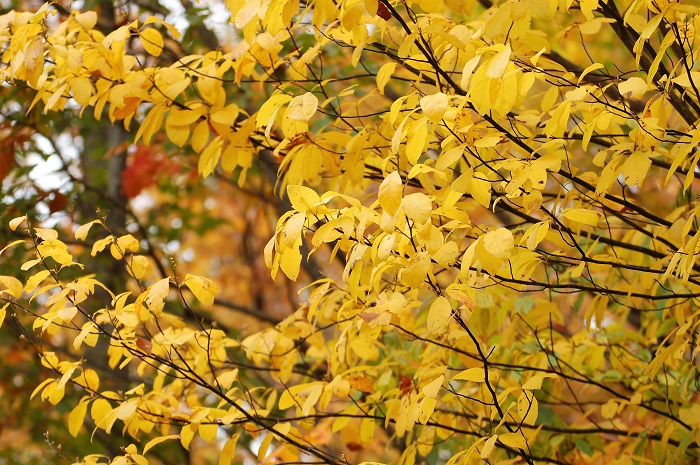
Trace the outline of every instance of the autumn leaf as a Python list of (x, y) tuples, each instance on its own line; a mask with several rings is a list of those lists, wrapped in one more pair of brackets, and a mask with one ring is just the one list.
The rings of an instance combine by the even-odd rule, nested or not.
[(181, 286), (185, 286), (189, 288), (192, 293), (203, 303), (207, 305), (212, 305), (215, 297), (218, 291), (217, 285), (211, 280), (203, 277), (187, 274), (184, 280), (182, 281)]

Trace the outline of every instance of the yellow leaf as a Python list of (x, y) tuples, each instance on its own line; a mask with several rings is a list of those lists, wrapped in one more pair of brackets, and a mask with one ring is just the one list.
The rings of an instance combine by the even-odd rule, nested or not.
[(544, 222), (537, 223), (529, 228), (525, 235), (524, 234), (523, 240), (527, 239), (527, 248), (534, 251), (541, 242), (546, 236), (549, 229), (549, 222), (543, 221)]
[(97, 398), (93, 403), (91, 407), (91, 417), (96, 425), (100, 425), (100, 424), (107, 416), (112, 410), (111, 405), (108, 400), (101, 398)]
[(134, 252), (138, 251), (139, 247), (139, 243), (137, 239), (130, 234), (120, 236), (120, 237), (110, 245), (110, 252), (113, 257), (118, 260), (122, 259), (125, 253), (130, 251)]
[(429, 311), (427, 321), (428, 331), (431, 333), (437, 333), (443, 331), (447, 326), (452, 316), (452, 309), (450, 303), (445, 297), (439, 296), (432, 304)]
[(177, 28), (161, 19), (154, 16), (151, 16), (144, 21), (143, 26), (146, 26), (153, 23), (157, 23), (163, 25), (170, 33), (176, 40), (180, 38), (181, 34)]
[(469, 182), (469, 192), (478, 203), (486, 208), (489, 208), (491, 200), (491, 182), (489, 182), (485, 175), (478, 173), (474, 173)]
[(117, 419), (121, 420), (126, 421), (132, 418), (136, 414), (138, 405), (138, 399), (130, 399), (120, 404), (116, 411), (116, 415)]
[(266, 127), (268, 132), (266, 135), (269, 137), (269, 131), (271, 128), (278, 112), (279, 108), (283, 105), (291, 101), (292, 97), (283, 93), (278, 93), (271, 96), (260, 108), (256, 116), (256, 128)]
[(580, 84), (586, 75), (591, 72), (598, 69), (604, 68), (604, 65), (600, 63), (594, 63), (586, 68), (580, 75), (577, 84)]
[(561, 137), (566, 129), (570, 114), (572, 101), (566, 100), (559, 104), (559, 105), (546, 125), (543, 132), (549, 137)]
[(480, 383), (485, 382), (485, 373), (483, 368), (479, 367), (470, 368), (459, 373), (452, 378), (452, 380), (462, 380)]
[(181, 285), (186, 285), (197, 298), (201, 302), (207, 305), (212, 305), (214, 301), (215, 297), (218, 292), (218, 287), (212, 280), (199, 276), (187, 274)]
[(204, 424), (200, 424), (198, 431), (202, 439), (206, 442), (211, 443), (216, 437), (219, 428), (218, 424), (214, 423), (208, 423)]
[(486, 75), (491, 78), (502, 78), (505, 72), (507, 66), (510, 60), (510, 56), (512, 50), (509, 43), (505, 45), (505, 47), (487, 62), (486, 67)]
[(74, 349), (77, 351), (84, 341), (88, 345), (95, 347), (97, 336), (97, 330), (92, 322), (86, 322), (83, 326), (79, 335), (74, 338), (73, 345)]
[(480, 455), (482, 459), (488, 459), (492, 453), (496, 442), (498, 438), (499, 435), (494, 435), (485, 442)]
[(71, 410), (68, 419), (69, 432), (73, 437), (77, 437), (77, 435), (83, 423), (85, 415), (86, 415), (89, 402), (89, 400), (83, 401), (81, 400), (77, 406)]
[(200, 153), (204, 149), (208, 142), (210, 133), (208, 121), (205, 120), (198, 123), (195, 127), (192, 137), (191, 144), (193, 149), (196, 153)]
[(292, 247), (301, 236), (306, 219), (306, 214), (301, 212), (294, 214), (287, 220), (281, 233), (283, 243), (288, 247)]
[(74, 100), (79, 104), (84, 107), (88, 106), (94, 90), (92, 83), (87, 77), (78, 77), (70, 81), (71, 94)]
[(461, 80), (460, 85), (462, 89), (466, 90), (469, 84), (470, 79), (474, 71), (478, 65), (482, 55), (476, 55), (467, 62), (464, 67), (462, 72), (462, 76)]
[(378, 199), (381, 206), (388, 214), (393, 216), (398, 210), (401, 204), (403, 193), (403, 183), (400, 175), (398, 171), (394, 171), (385, 178), (380, 185), (378, 191)]
[(313, 93), (308, 92), (303, 95), (293, 98), (289, 104), (287, 110), (287, 116), (294, 120), (307, 122), (314, 114), (318, 107), (318, 99)]
[(164, 306), (165, 300), (169, 292), (170, 278), (164, 278), (149, 287), (145, 301), (149, 309), (155, 316), (159, 316)]
[(82, 225), (77, 228), (74, 234), (76, 240), (85, 240), (89, 231), (93, 224), (101, 224), (103, 223), (99, 220), (95, 220), (88, 223)]
[(207, 177), (215, 172), (221, 156), (223, 144), (223, 140), (221, 136), (216, 136), (213, 141), (206, 146), (200, 155), (198, 163), (198, 172), (203, 177)]
[[(0, 255), (6, 251), (7, 250), (21, 243), (25, 243), (25, 240), (16, 240), (3, 247), (0, 251)], [(23, 271), (27, 269), (23, 268), (22, 267)]]
[(431, 121), (436, 122), (440, 121), (445, 113), (449, 105), (449, 100), (447, 95), (441, 92), (436, 93), (436, 94), (425, 96), (420, 100), (420, 106), (423, 112)]
[(527, 443), (522, 433), (506, 433), (499, 435), (498, 440), (505, 445), (512, 448), (519, 449), (526, 451), (528, 450)]
[(551, 373), (538, 373), (532, 377), (526, 382), (522, 385), (522, 389), (527, 390), (536, 390), (541, 389), (542, 383), (545, 378), (551, 378), (556, 379), (558, 375)]
[(143, 450), (143, 455), (144, 455), (153, 447), (159, 444), (168, 440), (179, 439), (179, 435), (167, 435), (165, 436), (160, 436), (156, 437), (148, 442), (144, 447)]
[(572, 102), (578, 102), (583, 100), (588, 94), (589, 88), (586, 86), (582, 86), (570, 91), (566, 92), (565, 97), (568, 100)]
[(400, 273), (399, 277), (409, 286), (413, 288), (417, 288), (421, 287), (431, 267), (431, 262), (427, 252), (419, 252), (410, 259), (408, 264)]
[(611, 419), (616, 416), (618, 407), (618, 403), (612, 399), (611, 399), (601, 406), (601, 416), (605, 419)]
[(166, 129), (166, 134), (170, 142), (171, 142), (181, 148), (186, 142), (190, 134), (190, 125), (175, 125), (171, 123), (171, 118), (173, 114), (172, 109), (170, 114), (166, 120), (165, 131)]
[(380, 355), (379, 351), (375, 345), (368, 341), (363, 339), (353, 339), (350, 343), (351, 348), (360, 358), (368, 360), (376, 360)]
[(23, 287), (21, 282), (17, 279), (13, 277), (9, 276), (0, 276), (0, 283), (4, 285), (7, 289), (0, 291), (0, 295), (5, 292), (11, 295), (16, 298), (21, 296)]
[(422, 388), (422, 392), (426, 397), (431, 398), (436, 398), (444, 380), (444, 375), (442, 375), (437, 378)]
[(268, 433), (265, 437), (260, 446), (258, 450), (257, 457), (259, 462), (264, 462), (264, 460), (267, 455), (268, 450), (271, 443), (275, 435)]
[[(83, 371), (74, 381), (81, 386), (85, 388), (90, 392), (97, 392), (100, 383), (99, 380), (99, 376), (95, 370), (87, 368)], [(90, 322), (86, 323), (86, 325), (90, 325), (91, 328), (96, 334), (97, 330), (94, 325)], [(95, 344), (87, 344), (93, 347)]]
[(151, 28), (143, 29), (139, 32), (140, 39), (143, 46), (146, 51), (150, 54), (156, 57), (160, 55), (163, 49), (164, 45), (164, 41), (162, 36), (158, 30)]
[(597, 226), (600, 217), (597, 211), (581, 208), (575, 208), (565, 211), (563, 214), (564, 217), (572, 221), (592, 226)]
[(202, 116), (201, 112), (193, 110), (184, 110), (173, 108), (171, 108), (166, 123), (167, 125), (176, 126), (188, 126), (198, 121)]
[(437, 404), (437, 400), (432, 397), (427, 397), (423, 399), (420, 405), (420, 410), (418, 416), (418, 421), (423, 424), (426, 424), (430, 419), (432, 415)]
[(91, 255), (94, 257), (97, 253), (102, 251), (105, 247), (113, 242), (114, 238), (112, 235), (110, 235), (102, 239), (98, 240), (94, 243), (91, 251)]
[(301, 237), (293, 247), (284, 249), (280, 254), (280, 268), (289, 279), (295, 282), (299, 274), (302, 257), (300, 251)]
[(679, 409), (679, 416), (682, 421), (690, 425), (695, 426), (700, 426), (700, 405), (696, 404), (692, 404), (691, 406)]
[(235, 452), (237, 443), (240, 433), (237, 433), (227, 440), (221, 450), (219, 458), (218, 465), (231, 465)]
[(645, 80), (641, 78), (637, 77), (632, 77), (620, 83), (618, 86), (619, 93), (626, 98), (632, 97), (630, 98), (638, 99), (642, 97), (647, 90), (647, 84)]
[(88, 11), (83, 13), (79, 13), (75, 10), (73, 11), (74, 15), (73, 18), (80, 26), (86, 30), (90, 30), (93, 29), (97, 22), (97, 16), (96, 12), (92, 11)]
[(0, 327), (1, 327), (3, 323), (6, 316), (6, 310), (10, 303), (8, 302), (0, 308)]
[(196, 425), (187, 424), (182, 427), (180, 435), (180, 441), (183, 447), (187, 450), (189, 450), (189, 446), (193, 438), (196, 431)]
[(320, 197), (318, 195), (314, 190), (304, 186), (298, 185), (289, 185), (287, 188), (287, 194), (291, 203), (293, 208), (299, 212), (304, 212), (310, 210), (315, 206), (321, 203)]
[(490, 232), (483, 236), (483, 244), (487, 252), (499, 259), (506, 259), (510, 257), (514, 247), (514, 238), (511, 232), (504, 228), (499, 228)]
[(61, 401), (65, 394), (65, 385), (58, 386), (58, 383), (51, 383), (42, 393), (42, 400), (47, 400), (53, 405), (57, 405)]
[(222, 386), (225, 389), (229, 389), (235, 380), (238, 379), (238, 373), (239, 371), (237, 367), (235, 369), (227, 371), (217, 376), (217, 380), (218, 384)]
[(359, 410), (356, 405), (352, 405), (344, 410), (343, 410), (342, 414), (347, 416), (338, 416), (334, 421), (331, 431), (332, 433), (336, 433), (345, 427), (352, 420), (352, 416), (356, 415)]
[(137, 279), (142, 279), (149, 264), (148, 258), (142, 255), (132, 255), (130, 258), (129, 264), (127, 267), (127, 272), (132, 276)]
[(414, 124), (409, 128), (406, 149), (406, 155), (409, 162), (413, 165), (415, 165), (422, 154), (425, 146), (427, 143), (428, 134), (427, 119), (421, 119)]
[(47, 270), (41, 270), (34, 275), (29, 278), (26, 283), (24, 289), (24, 293), (30, 293), (35, 290), (37, 286), (47, 278), (51, 273)]
[(28, 219), (26, 215), (23, 216), (14, 218), (9, 222), (9, 226), (12, 231), (15, 231), (20, 224), (24, 221)]
[(340, 217), (326, 223), (317, 229), (313, 236), (312, 243), (315, 249), (323, 243), (331, 242), (346, 234), (350, 234), (354, 229), (354, 222), (352, 218), (345, 216)]
[(690, 74), (686, 73), (681, 74), (677, 77), (671, 80), (675, 83), (683, 87), (692, 87), (695, 83), (700, 82), (700, 72), (696, 71), (692, 71)]
[(145, 144), (149, 144), (154, 134), (161, 129), (164, 115), (167, 109), (165, 105), (157, 105), (151, 108), (141, 124), (135, 137), (135, 141), (138, 141), (142, 136)]
[(51, 383), (55, 383), (57, 381), (54, 379), (49, 378), (41, 382), (34, 390), (30, 396), (30, 400), (31, 400), (48, 385)]
[(636, 185), (641, 188), (644, 180), (652, 163), (651, 159), (645, 153), (638, 151), (634, 151), (626, 160), (622, 167), (622, 171), (624, 175), (625, 183), (629, 186), (634, 186)]
[(44, 105), (44, 114), (46, 114), (51, 110), (61, 110), (63, 105), (59, 106), (57, 105), (63, 96), (63, 92), (68, 85), (68, 83), (64, 84), (47, 99), (46, 100), (46, 105)]
[[(360, 429), (360, 438), (363, 443), (369, 443), (373, 440), (375, 428), (376, 428), (376, 423), (374, 419), (370, 418), (363, 418), (361, 422)], [(370, 415), (372, 415), (374, 411), (370, 411)]]
[(376, 77), (376, 83), (380, 94), (384, 95), (384, 89), (386, 85), (389, 81), (392, 75), (396, 68), (396, 62), (390, 62), (383, 65), (379, 70)]
[(57, 312), (57, 316), (65, 322), (67, 323), (71, 322), (77, 313), (77, 307), (73, 306), (69, 306), (62, 309)]
[(410, 194), (404, 197), (403, 202), (403, 207), (407, 217), (418, 224), (425, 224), (430, 218), (432, 210), (432, 200), (425, 194), (419, 192)]
[(24, 52), (24, 61), (26, 72), (26, 80), (31, 87), (36, 88), (43, 71), (45, 46), (42, 36), (35, 36), (29, 43)]
[(538, 402), (533, 393), (525, 391), (518, 397), (517, 410), (524, 424), (530, 425), (534, 425), (538, 416)]

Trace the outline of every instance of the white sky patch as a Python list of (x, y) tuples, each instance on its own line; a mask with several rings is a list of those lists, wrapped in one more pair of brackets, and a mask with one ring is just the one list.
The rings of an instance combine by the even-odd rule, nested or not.
[[(249, 447), (250, 451), (256, 456), (257, 456), (261, 446), (268, 433), (264, 432), (250, 442)], [(271, 443), (268, 449), (268, 454), (273, 453), (274, 447)]]
[(131, 205), (135, 211), (146, 211), (154, 207), (156, 203), (152, 195), (145, 192), (144, 191), (131, 200)]
[[(234, 39), (235, 29), (230, 21), (230, 13), (223, 2), (215, 0), (202, 0), (193, 2), (195, 7), (204, 8), (209, 8), (211, 14), (204, 17), (204, 25), (215, 33), (221, 43), (231, 43)], [(189, 23), (185, 14), (185, 10), (180, 2), (176, 0), (162, 0), (159, 2), (171, 12), (164, 20), (173, 25), (183, 34), (187, 30)]]
[(180, 2), (175, 0), (162, 0), (159, 2), (171, 12), (167, 17), (166, 15), (165, 21), (171, 24), (177, 28), (181, 33), (184, 33), (188, 26), (188, 22), (185, 15), (185, 11)]
[(180, 241), (176, 240), (172, 240), (166, 244), (165, 249), (166, 253), (173, 254), (175, 253), (179, 250), (181, 245)]
[(64, 187), (69, 180), (68, 176), (62, 172), (63, 167), (63, 163), (70, 164), (79, 158), (79, 148), (76, 144), (76, 140), (67, 134), (61, 134), (55, 142), (60, 154), (55, 153), (54, 148), (45, 137), (38, 136), (34, 138), (36, 146), (41, 152), (51, 154), (47, 160), (43, 160), (38, 154), (28, 154), (26, 161), (27, 166), (35, 166), (29, 174), (29, 178), (42, 190), (49, 191)]
[(190, 262), (194, 260), (195, 256), (195, 251), (191, 248), (187, 248), (189, 249), (184, 250), (181, 254), (182, 259), (186, 262)]
[(56, 155), (51, 155), (45, 162), (38, 154), (29, 154), (26, 160), (28, 166), (35, 166), (29, 174), (30, 179), (35, 182), (38, 187), (46, 191), (51, 191), (63, 186), (67, 182), (68, 178), (65, 174), (60, 172), (62, 165), (60, 158)]

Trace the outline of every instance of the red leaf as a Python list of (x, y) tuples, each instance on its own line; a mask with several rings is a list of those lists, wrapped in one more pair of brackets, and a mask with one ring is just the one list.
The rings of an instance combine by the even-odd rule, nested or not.
[(131, 155), (126, 167), (122, 172), (122, 191), (130, 199), (135, 197), (141, 193), (144, 189), (155, 185), (160, 176), (174, 173), (176, 167), (165, 155), (158, 147), (148, 146), (138, 144)]
[(58, 191), (54, 191), (52, 200), (48, 204), (50, 212), (53, 213), (64, 210), (67, 204), (67, 197)]
[(381, 1), (379, 1), (378, 4), (377, 15), (386, 21), (390, 20), (392, 16), (390, 11), (385, 4)]
[(13, 145), (3, 140), (0, 144), (0, 182), (8, 175), (15, 161)]
[(402, 377), (404, 376), (399, 372), (399, 388), (402, 395), (406, 395), (410, 393), (413, 389), (413, 381), (411, 376)]

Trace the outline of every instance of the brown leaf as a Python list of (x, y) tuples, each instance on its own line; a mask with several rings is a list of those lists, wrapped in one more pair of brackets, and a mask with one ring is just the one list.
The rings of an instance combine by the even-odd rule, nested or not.
[(361, 318), (366, 322), (368, 323), (375, 320), (375, 319), (379, 317), (379, 314), (373, 313), (368, 313), (364, 312), (366, 313), (360, 313), (359, 316)]
[(53, 197), (48, 204), (50, 212), (53, 213), (65, 210), (67, 203), (67, 197), (63, 194), (55, 190)]
[(139, 349), (140, 350), (148, 355), (150, 355), (152, 350), (152, 345), (151, 341), (144, 338), (138, 337), (136, 340), (136, 344)]
[(382, 1), (380, 1), (379, 3), (378, 1), (377, 15), (386, 21), (390, 20), (392, 16), (390, 11)]
[(0, 143), (0, 182), (8, 175), (12, 168), (15, 162), (14, 149), (13, 145), (10, 142), (9, 144), (4, 141)]
[(360, 444), (355, 442), (348, 442), (346, 445), (347, 449), (353, 452), (357, 451), (362, 449), (364, 447)]
[(373, 384), (371, 380), (363, 376), (359, 375), (353, 375), (346, 378), (349, 383), (353, 388), (366, 393), (371, 393), (374, 391)]

